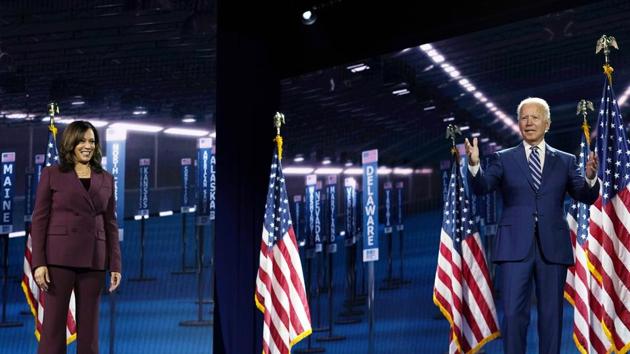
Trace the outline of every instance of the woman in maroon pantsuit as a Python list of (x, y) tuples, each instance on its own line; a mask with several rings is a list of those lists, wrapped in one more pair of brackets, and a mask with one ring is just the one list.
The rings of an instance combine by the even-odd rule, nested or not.
[(44, 168), (38, 187), (32, 221), (32, 265), (35, 280), (42, 291), (46, 292), (46, 305), (38, 354), (57, 354), (66, 353), (66, 319), (71, 292), (75, 290), (78, 354), (98, 354), (98, 325), (100, 296), (104, 283), (106, 270), (111, 271), (109, 291), (113, 291), (119, 286), (121, 279), (121, 259), (115, 210), (114, 187), (112, 175), (104, 171), (100, 163), (101, 155), (98, 133), (90, 123), (85, 121), (75, 121), (65, 128), (62, 139), (59, 165)]

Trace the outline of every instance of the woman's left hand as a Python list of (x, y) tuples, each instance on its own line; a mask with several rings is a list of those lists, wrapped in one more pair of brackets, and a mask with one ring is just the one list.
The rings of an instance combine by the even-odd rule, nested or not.
[(112, 292), (116, 290), (120, 284), (121, 280), (121, 273), (119, 272), (111, 272), (110, 277), (110, 283), (109, 292)]

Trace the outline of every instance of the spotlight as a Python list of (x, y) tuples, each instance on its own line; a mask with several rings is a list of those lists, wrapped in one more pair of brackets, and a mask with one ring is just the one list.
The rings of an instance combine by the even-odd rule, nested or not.
[(10, 113), (5, 115), (6, 118), (11, 119), (23, 119), (27, 118), (28, 114), (27, 113), (17, 112), (13, 112), (15, 113)]
[(76, 97), (72, 98), (71, 105), (74, 106), (80, 106), (85, 104), (85, 100), (80, 95), (78, 96), (74, 96)]
[(317, 18), (316, 14), (312, 11), (310, 10), (308, 10), (303, 12), (301, 17), (302, 19), (303, 24), (307, 25), (311, 25), (315, 23), (317, 19)]
[(192, 123), (196, 122), (196, 119), (194, 115), (190, 114), (186, 114), (182, 117), (181, 121), (184, 123)]
[(146, 115), (147, 113), (147, 111), (145, 107), (141, 106), (136, 106), (132, 112), (133, 115)]
[(397, 96), (400, 96), (405, 95), (410, 93), (410, 91), (408, 89), (404, 88), (405, 89), (401, 89), (392, 91), (392, 95), (393, 94)]

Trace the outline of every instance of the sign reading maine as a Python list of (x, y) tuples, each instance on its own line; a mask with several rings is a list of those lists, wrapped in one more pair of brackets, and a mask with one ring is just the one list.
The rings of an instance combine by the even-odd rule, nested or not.
[(3, 152), (1, 155), (1, 167), (2, 173), (1, 184), (1, 191), (2, 193), (0, 203), (1, 203), (0, 212), (0, 234), (7, 234), (13, 231), (13, 206), (15, 179), (15, 152)]

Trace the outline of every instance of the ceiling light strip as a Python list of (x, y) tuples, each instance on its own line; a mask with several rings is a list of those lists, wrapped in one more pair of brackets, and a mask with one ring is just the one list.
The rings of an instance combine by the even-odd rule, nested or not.
[(628, 85), (626, 89), (619, 99), (618, 100), (618, 104), (619, 106), (623, 106), (627, 101), (630, 96), (630, 85)]
[[(495, 115), (505, 126), (509, 128), (515, 133), (519, 133), (518, 125), (513, 118), (507, 115), (495, 106), (495, 104), (491, 101), (481, 92), (477, 88), (468, 78), (464, 77), (458, 69), (453, 65), (447, 62), (445, 56), (430, 44), (424, 44), (419, 46), (419, 49), (425, 53), (435, 64), (439, 64), (443, 71), (452, 78), (458, 80), (458, 84), (465, 90), (473, 95), (480, 103), (484, 103), (491, 113)], [(630, 97), (630, 87), (626, 91)]]

